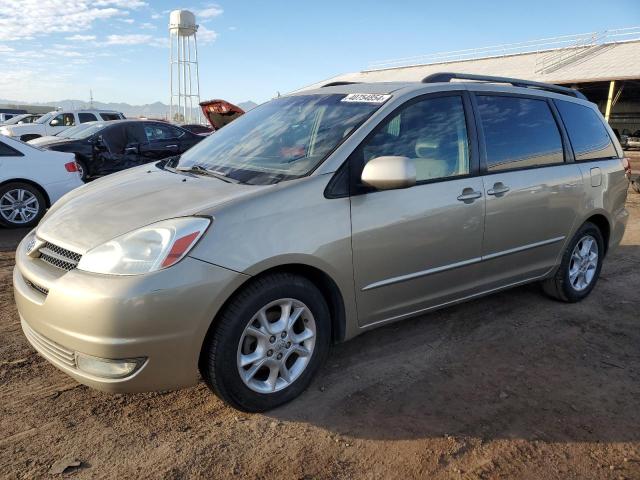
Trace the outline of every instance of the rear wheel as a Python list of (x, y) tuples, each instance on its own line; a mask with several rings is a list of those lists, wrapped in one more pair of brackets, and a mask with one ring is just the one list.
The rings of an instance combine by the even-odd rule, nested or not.
[(217, 395), (234, 407), (245, 411), (256, 412), (268, 410), (291, 400), (296, 397), (307, 387), (327, 356), (330, 342), (330, 321), (328, 307), (322, 295), (312, 282), (303, 277), (285, 273), (270, 275), (254, 280), (237, 294), (221, 313), (204, 346), (201, 359), (201, 371), (206, 382)]
[(604, 255), (604, 241), (600, 229), (594, 224), (587, 222), (576, 233), (564, 252), (562, 262), (554, 277), (543, 281), (543, 289), (550, 297), (566, 302), (576, 302), (585, 298), (594, 288), (599, 276)]
[(29, 227), (36, 225), (46, 210), (46, 203), (43, 195), (38, 189), (32, 185), (21, 182), (11, 182), (0, 187), (0, 223), (5, 226), (12, 228)]
[(78, 168), (78, 173), (82, 181), (85, 182), (87, 181), (87, 168), (85, 163), (81, 160), (76, 160), (77, 170)]

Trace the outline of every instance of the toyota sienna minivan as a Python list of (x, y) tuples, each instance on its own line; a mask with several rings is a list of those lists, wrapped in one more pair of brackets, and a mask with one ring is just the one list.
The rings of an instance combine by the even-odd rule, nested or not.
[(126, 170), (74, 190), (52, 206), (37, 227), (24, 238), (17, 251), (14, 275), (15, 296), (25, 336), (46, 359), (81, 383), (112, 393), (175, 389), (195, 384), (201, 377), (224, 401), (244, 411), (263, 411), (293, 399), (307, 387), (329, 353), (330, 343), (349, 339), (367, 330), (524, 283), (540, 281), (546, 294), (565, 302), (582, 301), (595, 287), (604, 257), (620, 242), (628, 216), (624, 206), (628, 187), (621, 147), (595, 105), (568, 88), (513, 79), (457, 74), (438, 74), (414, 83), (335, 83), (278, 98), (253, 109), (177, 158)]

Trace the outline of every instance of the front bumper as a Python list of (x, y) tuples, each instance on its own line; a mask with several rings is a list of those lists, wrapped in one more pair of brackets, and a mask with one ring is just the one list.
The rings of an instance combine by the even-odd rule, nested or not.
[[(15, 298), (25, 335), (35, 349), (54, 365), (81, 383), (103, 391), (116, 392), (138, 392), (175, 389), (195, 384), (198, 380), (198, 360), (203, 340), (214, 317), (224, 302), (245, 280), (247, 276), (189, 257), (167, 269), (145, 275), (124, 277), (91, 274), (77, 270), (65, 271), (26, 255), (25, 244), (32, 236), (28, 235), (18, 248), (13, 276)], [(140, 367), (125, 378), (100, 378), (78, 369), (76, 358), (77, 353), (108, 359), (145, 358)]]

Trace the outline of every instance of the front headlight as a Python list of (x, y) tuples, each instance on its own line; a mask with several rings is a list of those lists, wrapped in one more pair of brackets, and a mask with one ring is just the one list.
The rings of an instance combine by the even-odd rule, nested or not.
[(0, 127), (0, 134), (7, 136), (12, 136), (12, 130), (7, 127)]
[(169, 267), (179, 261), (189, 252), (206, 230), (211, 222), (209, 219), (201, 217), (184, 217), (162, 221), (128, 233), (107, 242), (91, 250), (82, 256), (77, 268), (92, 273), (119, 275), (135, 275), (147, 273)]

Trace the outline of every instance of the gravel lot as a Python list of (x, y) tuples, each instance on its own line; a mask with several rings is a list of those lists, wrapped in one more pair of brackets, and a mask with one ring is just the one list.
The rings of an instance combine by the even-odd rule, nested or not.
[[(202, 385), (178, 392), (131, 395), (107, 395), (77, 384), (39, 357), (23, 338), (13, 300), (11, 277), (15, 240), (20, 233), (0, 231), (0, 476), (4, 478), (227, 478), (421, 478), (640, 479), (640, 195), (630, 191), (628, 205), (632, 217), (622, 246), (606, 259), (601, 279), (591, 296), (579, 305), (560, 304), (543, 296), (536, 285), (518, 288), (371, 332), (333, 349), (330, 359), (308, 391), (296, 401), (269, 414), (247, 415), (226, 407)], [(74, 462), (77, 466), (55, 475)]]

